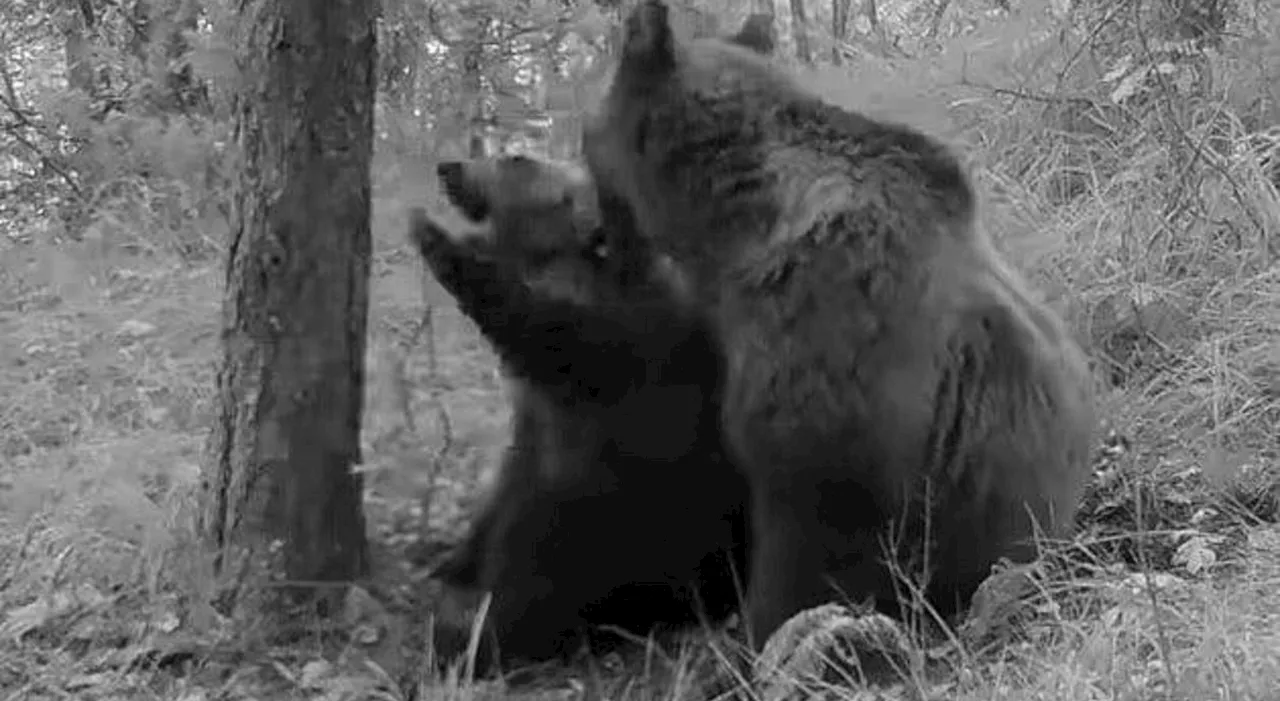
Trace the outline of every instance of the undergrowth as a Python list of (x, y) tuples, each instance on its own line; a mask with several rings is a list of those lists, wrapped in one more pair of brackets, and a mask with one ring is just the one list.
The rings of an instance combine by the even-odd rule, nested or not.
[[(1205, 68), (1220, 82), (1190, 94), (1177, 83), (1187, 66), (1145, 36), (1113, 42), (1104, 57), (1082, 61), (1080, 51), (1012, 20), (925, 59), (823, 70), (810, 79), (832, 101), (917, 124), (961, 145), (984, 197), (983, 226), (1064, 314), (1094, 359), (1105, 418), (1075, 540), (1054, 546), (1056, 566), (1037, 579), (1037, 602), (997, 647), (946, 652), (944, 676), (929, 672), (940, 660), (922, 651), (905, 687), (918, 698), (982, 699), (1267, 698), (1280, 684), (1280, 530), (1280, 267), (1280, 158), (1280, 109), (1267, 91), (1280, 82), (1280, 51), (1274, 41), (1211, 53)], [(422, 567), (459, 534), (481, 472), (495, 464), (506, 439), (508, 410), (494, 355), (421, 268), (404, 240), (404, 208), (432, 191), (429, 160), (400, 142), (380, 141), (375, 180), (375, 246), (364, 440), (369, 532), (385, 563), (381, 594), (404, 605), (365, 606), (369, 615), (400, 631), (367, 649), (353, 643), (263, 650), (228, 628), (212, 605), (215, 582), (192, 537), (193, 504), (211, 410), (214, 359), (218, 352), (226, 184), (234, 174), (225, 119), (174, 119), (135, 114), (96, 124), (85, 156), (99, 167), (73, 218), (55, 216), (70, 187), (41, 200), (25, 185), (8, 190), (0, 252), (0, 578), (0, 698), (390, 698), (481, 697), (508, 693), (492, 685), (441, 680), (426, 665), (429, 619), (414, 603), (423, 594)], [(707, 691), (708, 669), (722, 669), (713, 646), (693, 645), (676, 652), (602, 661), (546, 679), (556, 688), (614, 698), (680, 698)], [(49, 113), (67, 115), (76, 105), (49, 98)], [(1280, 27), (1280, 17), (1259, 11), (1254, 20)]]

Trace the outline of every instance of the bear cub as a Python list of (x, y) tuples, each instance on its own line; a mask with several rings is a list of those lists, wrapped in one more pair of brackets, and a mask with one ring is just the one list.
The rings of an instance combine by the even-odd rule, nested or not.
[(719, 426), (722, 361), (707, 327), (672, 300), (673, 276), (639, 236), (618, 248), (600, 225), (593, 184), (582, 167), (520, 155), (441, 164), (437, 168), (442, 190), (461, 220), (448, 223), (417, 208), (410, 213), (410, 235), (428, 268), (495, 349), (514, 388), (514, 438), (464, 540), (438, 574), (445, 583), (462, 590), (492, 592), (488, 635), (504, 664), (568, 656), (585, 640), (597, 648), (617, 641), (597, 629), (611, 625), (637, 635), (723, 621), (738, 610), (749, 564), (746, 481), (725, 457)]

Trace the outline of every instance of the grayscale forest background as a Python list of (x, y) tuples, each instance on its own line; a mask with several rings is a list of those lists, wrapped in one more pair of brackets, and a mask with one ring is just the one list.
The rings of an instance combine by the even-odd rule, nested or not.
[[(903, 699), (1272, 699), (1280, 691), (1280, 190), (1280, 3), (1267, 0), (688, 0), (681, 17), (707, 31), (732, 31), (750, 12), (774, 12), (785, 62), (828, 101), (925, 129), (959, 148), (982, 195), (981, 225), (1065, 317), (1096, 363), (1105, 420), (1070, 573), (1044, 580), (1042, 596), (998, 650), (971, 650), (954, 679), (907, 684)], [(224, 619), (214, 605), (222, 583), (199, 556), (193, 514), (216, 407), (215, 386), (233, 190), (244, 166), (234, 134), (236, 94), (245, 80), (236, 42), (261, 4), (285, 0), (7, 0), (0, 4), (0, 699), (405, 698), (405, 674), (420, 698), (467, 698), (506, 692), (437, 677), (411, 654), (426, 623), (414, 605), (369, 604), (370, 616), (395, 619), (401, 632), (377, 651), (259, 643)], [(623, 10), (617, 3), (577, 0), (407, 0), (379, 6), (376, 123), (372, 160), (372, 263), (363, 427), (364, 508), (388, 597), (413, 601), (423, 585), (414, 566), (458, 537), (483, 472), (495, 465), (509, 436), (509, 408), (494, 354), (426, 272), (405, 239), (408, 206), (441, 207), (432, 168), (438, 160), (510, 151), (572, 158), (579, 140), (579, 110), (597, 97)], [(684, 694), (678, 660), (663, 671), (608, 671), (610, 698), (679, 698)], [(558, 694), (587, 694), (570, 679)]]

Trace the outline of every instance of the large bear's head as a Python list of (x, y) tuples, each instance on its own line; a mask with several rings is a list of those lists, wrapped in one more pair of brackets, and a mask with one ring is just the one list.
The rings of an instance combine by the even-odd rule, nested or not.
[(759, 198), (752, 190), (765, 186), (760, 162), (770, 156), (770, 141), (777, 110), (796, 90), (787, 74), (771, 63), (774, 44), (771, 15), (752, 15), (736, 35), (690, 37), (673, 24), (666, 2), (643, 0), (627, 18), (621, 54), (604, 97), (586, 116), (583, 134), (583, 153), (596, 181), (607, 220), (628, 209), (642, 232), (659, 239), (666, 248), (701, 241), (703, 233), (731, 224), (717, 217), (718, 212), (732, 210), (739, 198)]
[(701, 280), (712, 281), (727, 270), (727, 261), (749, 262), (754, 245), (767, 245), (783, 228), (796, 233), (821, 224), (828, 211), (883, 199), (892, 190), (895, 202), (884, 214), (904, 206), (931, 209), (961, 230), (973, 214), (973, 191), (957, 159), (938, 142), (913, 129), (878, 121), (826, 102), (795, 75), (772, 60), (771, 18), (755, 14), (734, 37), (686, 37), (674, 26), (665, 0), (641, 0), (628, 16), (619, 57), (609, 87), (583, 124), (583, 152), (597, 186), (606, 221), (634, 216), (636, 229), (669, 253)]

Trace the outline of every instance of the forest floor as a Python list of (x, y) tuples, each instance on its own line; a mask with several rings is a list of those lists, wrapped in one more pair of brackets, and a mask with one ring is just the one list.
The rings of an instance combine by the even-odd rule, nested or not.
[[(304, 644), (268, 650), (229, 637), (207, 602), (214, 586), (203, 564), (192, 557), (190, 510), (208, 431), (219, 339), (222, 263), (215, 257), (197, 261), (90, 242), (50, 244), (37, 237), (0, 243), (0, 581), (0, 701), (59, 699), (368, 699), (497, 697), (509, 693), (493, 685), (466, 685), (431, 677), (420, 650), (410, 649), (413, 694), (378, 672), (377, 655)], [(1007, 642), (990, 651), (967, 650), (949, 677), (911, 680), (885, 698), (1021, 699), (1280, 699), (1280, 471), (1275, 450), (1181, 451), (1160, 436), (1162, 399), (1134, 388), (1106, 398), (1112, 437), (1100, 454), (1071, 565), (1045, 586), (1049, 596)], [(394, 198), (377, 209), (365, 443), (370, 535), (384, 552), (421, 554), (458, 536), (479, 472), (496, 461), (506, 439), (508, 412), (493, 354), (404, 246), (402, 208)], [(574, 672), (562, 674), (546, 694), (559, 698), (676, 698), (687, 694), (692, 657), (605, 673), (607, 687)], [(392, 641), (404, 652), (426, 621), (401, 620), (406, 633)], [(435, 308), (424, 329), (424, 300)], [(835, 697), (869, 698), (847, 688)]]

